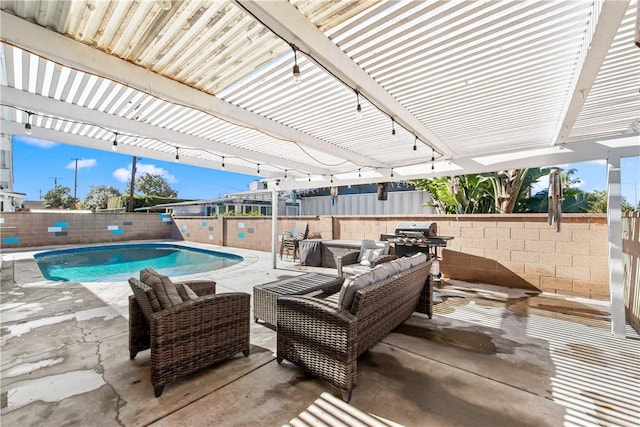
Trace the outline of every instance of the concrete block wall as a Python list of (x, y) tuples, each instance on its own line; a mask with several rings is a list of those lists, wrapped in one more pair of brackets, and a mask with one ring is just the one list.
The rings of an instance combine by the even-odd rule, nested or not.
[[(564, 214), (560, 233), (547, 224), (546, 215), (536, 214), (518, 215), (491, 215), (425, 216), (421, 215), (359, 216), (281, 217), (278, 221), (278, 235), (294, 228), (297, 221), (309, 221), (310, 233), (317, 233), (324, 239), (358, 240), (379, 238), (381, 234), (393, 233), (399, 222), (414, 221), (437, 222), (439, 235), (455, 237), (447, 247), (439, 250), (442, 272), (449, 278), (484, 282), (505, 286), (535, 289), (547, 292), (601, 299), (609, 299), (607, 225), (605, 215)], [(0, 220), (2, 248), (20, 248), (68, 244), (79, 244), (172, 238), (204, 243), (265, 251), (271, 251), (271, 217), (172, 217), (164, 215), (135, 213), (85, 214), (68, 212), (52, 213), (26, 213), (4, 213)]]
[(57, 211), (44, 213), (25, 212), (5, 213), (0, 214), (0, 247), (4, 250), (9, 249), (71, 244), (84, 244), (122, 242), (138, 240), (179, 238), (171, 217), (165, 215), (136, 213), (103, 213), (97, 214), (68, 211)]
[[(246, 216), (248, 217), (175, 217), (174, 220), (182, 239), (190, 241), (257, 250), (264, 251), (271, 251), (271, 217)], [(308, 221), (310, 235), (316, 234), (326, 239), (332, 239), (332, 217), (298, 216), (296, 217), (279, 217), (278, 222), (278, 237), (289, 230), (294, 230), (297, 221)]]
[(223, 218), (213, 217), (179, 217), (177, 216), (173, 218), (180, 239), (190, 241), (224, 246), (225, 238), (224, 222)]
[(378, 239), (380, 234), (393, 233), (398, 222), (413, 221), (437, 222), (439, 235), (455, 237), (446, 248), (438, 250), (442, 258), (440, 266), (444, 276), (461, 280), (480, 281), (503, 286), (537, 289), (547, 292), (601, 299), (609, 299), (608, 270), (608, 245), (606, 216), (602, 214), (587, 215), (575, 214), (564, 214), (560, 233), (548, 224), (546, 214), (515, 214), (511, 215), (403, 216), (367, 217), (334, 217), (336, 233), (333, 238), (349, 240)]

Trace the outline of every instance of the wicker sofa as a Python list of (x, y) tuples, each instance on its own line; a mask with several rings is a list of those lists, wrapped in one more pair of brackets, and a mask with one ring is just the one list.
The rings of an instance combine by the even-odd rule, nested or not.
[[(285, 359), (299, 366), (313, 375), (341, 389), (343, 399), (348, 403), (357, 380), (357, 358), (369, 348), (411, 316), (415, 310), (431, 316), (432, 298), (432, 284), (430, 278), (431, 260), (427, 260), (425, 253), (414, 257), (398, 259), (381, 265), (368, 272), (345, 280), (338, 299), (334, 298), (322, 299), (306, 296), (289, 296), (277, 298), (277, 359), (279, 364)], [(355, 290), (352, 302), (348, 300), (346, 289), (362, 277), (374, 282)]]
[[(175, 283), (178, 291), (185, 300), (169, 308), (160, 307), (159, 296), (152, 287), (134, 278), (130, 278), (129, 282), (134, 295), (129, 296), (129, 346), (130, 358), (134, 359), (138, 352), (151, 348), (150, 367), (150, 374), (155, 396), (161, 395), (166, 384), (215, 363), (229, 358), (235, 354), (241, 352), (248, 357), (250, 345), (250, 295), (245, 293), (227, 293), (215, 294), (216, 281), (183, 282)], [(193, 292), (192, 299), (182, 296), (185, 284)]]

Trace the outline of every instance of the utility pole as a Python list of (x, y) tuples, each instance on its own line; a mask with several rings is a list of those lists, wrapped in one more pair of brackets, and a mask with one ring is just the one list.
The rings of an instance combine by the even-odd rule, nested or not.
[(137, 158), (134, 154), (132, 162), (131, 178), (130, 183), (130, 190), (129, 203), (128, 210), (129, 212), (133, 212), (134, 208), (134, 190), (135, 184), (136, 166)]
[(55, 177), (51, 177), (49, 178), (54, 180), (54, 189), (57, 189), (58, 183), (58, 179), (64, 179), (60, 177), (57, 177), (53, 176)]
[(74, 185), (74, 204), (77, 203), (77, 180), (78, 164), (78, 160), (82, 160), (84, 159), (74, 158), (70, 158), (75, 161), (75, 166)]

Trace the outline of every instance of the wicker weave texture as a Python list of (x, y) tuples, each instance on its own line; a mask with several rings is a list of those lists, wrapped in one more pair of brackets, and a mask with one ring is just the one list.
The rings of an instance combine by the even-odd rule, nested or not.
[(320, 291), (325, 294), (332, 294), (339, 291), (343, 281), (341, 277), (312, 273), (291, 278), (255, 286), (253, 291), (254, 317), (255, 320), (262, 319), (267, 323), (275, 326), (277, 323), (277, 308), (276, 304), (279, 297), (287, 295), (304, 295)]
[(245, 293), (234, 293), (212, 294), (215, 289), (215, 283), (197, 285), (187, 284), (201, 297), (152, 314), (150, 323), (147, 322), (135, 296), (129, 298), (130, 308), (130, 357), (134, 358), (137, 352), (151, 348), (150, 377), (156, 396), (161, 395), (164, 385), (170, 382), (241, 352), (248, 356), (250, 345), (250, 295)]
[(431, 291), (429, 276), (431, 260), (368, 287), (357, 292), (350, 311), (338, 308), (335, 304), (310, 297), (293, 296), (278, 298), (277, 303), (278, 312), (277, 357), (279, 361), (285, 359), (301, 367), (315, 376), (332, 384), (342, 391), (343, 399), (348, 400), (357, 380), (357, 357), (409, 317), (414, 312), (423, 293)]

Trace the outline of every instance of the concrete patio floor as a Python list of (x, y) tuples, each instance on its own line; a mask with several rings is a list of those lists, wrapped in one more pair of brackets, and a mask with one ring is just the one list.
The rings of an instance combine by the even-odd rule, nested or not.
[[(252, 322), (250, 357), (240, 355), (167, 385), (161, 398), (154, 398), (149, 376), (149, 350), (129, 361), (127, 297), (131, 292), (127, 283), (64, 283), (44, 280), (29, 252), (4, 253), (2, 266), (1, 307), (1, 420), (2, 426), (129, 426), (146, 425), (169, 426), (390, 425), (421, 426), (635, 426), (640, 425), (640, 336), (628, 326), (626, 339), (611, 336), (607, 302), (528, 294), (525, 290), (449, 280), (438, 285), (433, 320), (417, 313), (363, 355), (358, 361), (358, 382), (349, 405), (339, 400), (339, 392), (289, 363), (277, 364), (275, 357), (275, 330)], [(242, 255), (246, 259), (240, 264), (213, 273), (194, 275), (216, 279), (219, 292), (251, 292), (255, 285), (311, 271), (335, 274), (335, 270), (301, 267), (289, 259), (278, 261), (278, 269), (272, 270), (270, 253), (219, 247), (215, 249)]]

